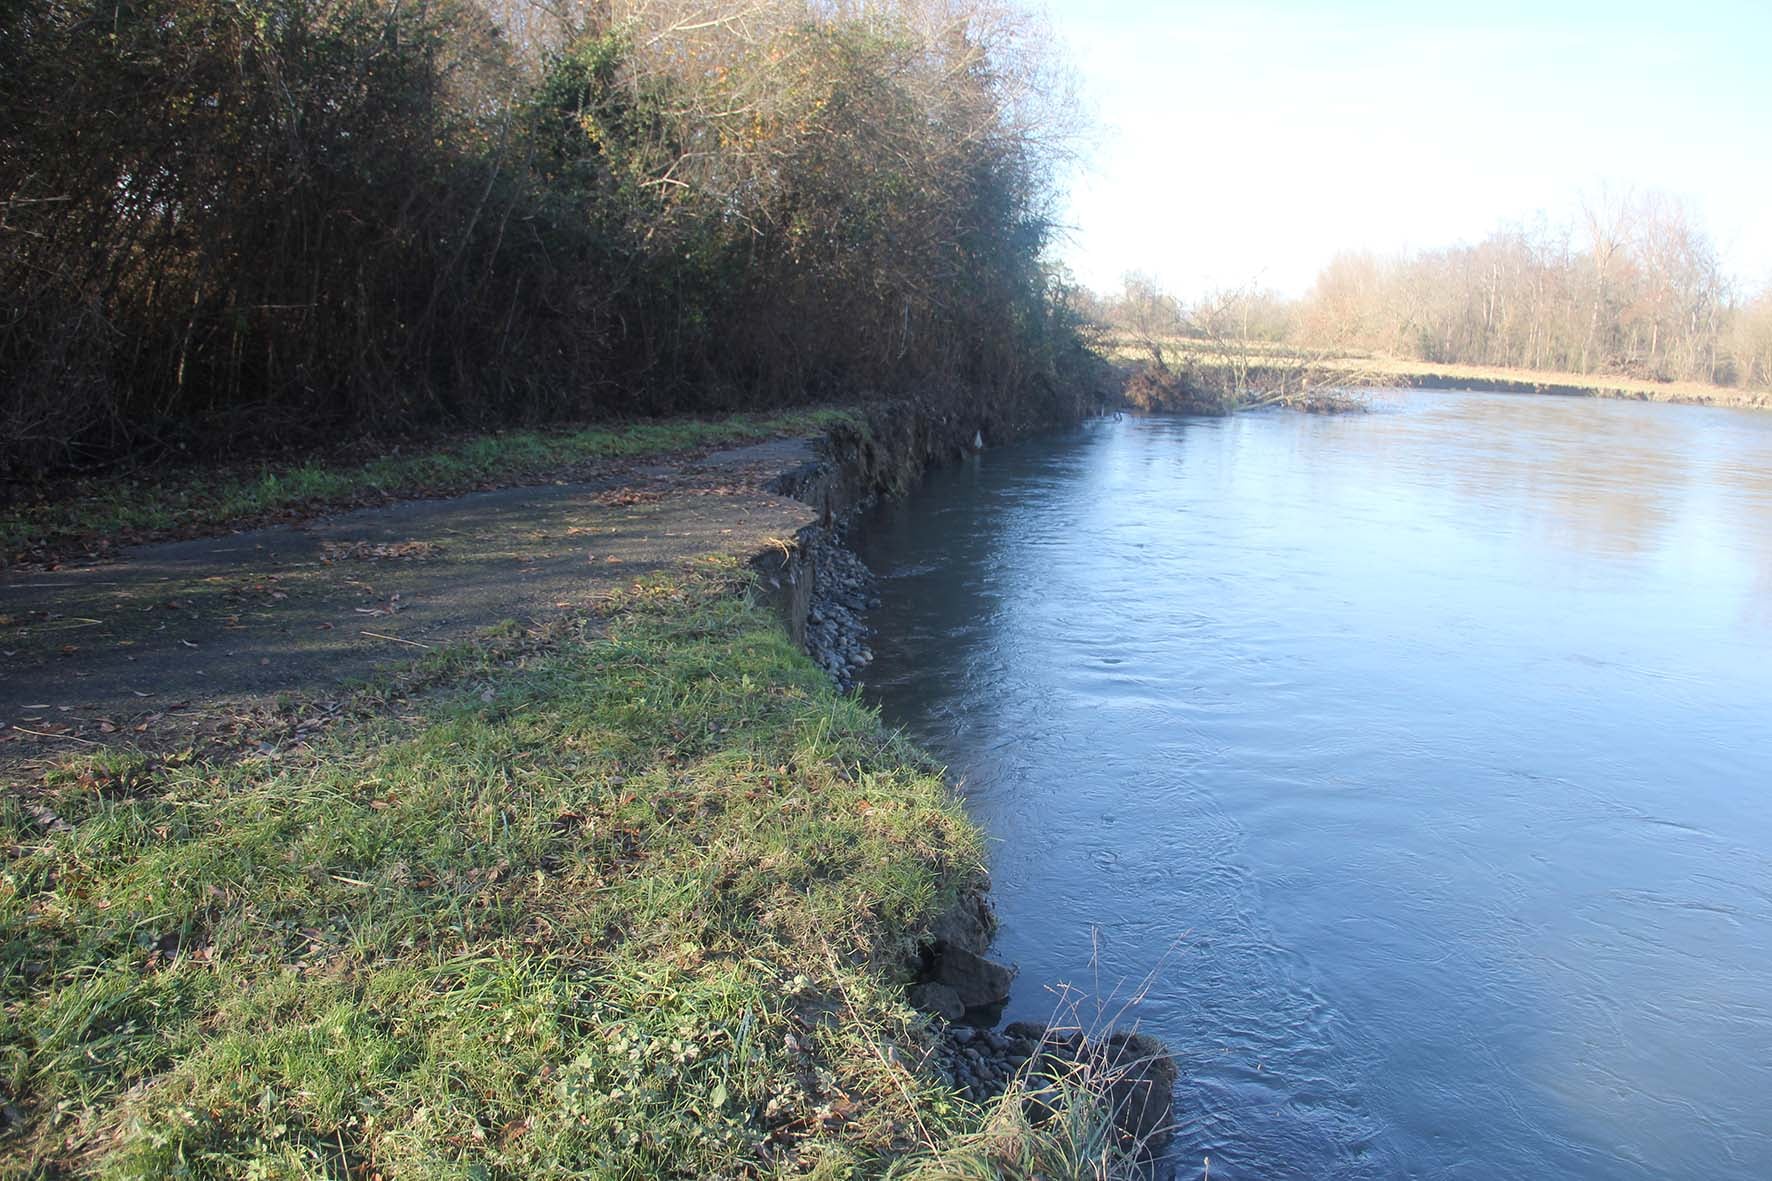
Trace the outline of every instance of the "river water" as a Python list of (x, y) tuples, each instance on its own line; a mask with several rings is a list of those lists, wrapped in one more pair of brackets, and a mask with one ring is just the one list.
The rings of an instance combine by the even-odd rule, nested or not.
[(1597, 400), (1419, 392), (1374, 394), (1371, 415), (1100, 420), (1066, 436), (984, 452), (875, 514), (855, 540), (882, 582), (868, 692), (887, 716), (947, 762), (992, 844), (999, 955), (1022, 969), (1009, 1016), (1042, 1019), (1067, 1006), (1087, 1025), (1118, 1015), (1166, 1038), (1181, 1060), (1179, 1176), (1234, 1178), (1772, 1178), (1772, 415)]

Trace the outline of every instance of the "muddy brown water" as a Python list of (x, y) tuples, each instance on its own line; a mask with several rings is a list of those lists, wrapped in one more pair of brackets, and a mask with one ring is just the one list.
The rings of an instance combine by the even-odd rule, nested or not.
[(1065, 437), (986, 452), (867, 521), (858, 547), (883, 580), (869, 691), (887, 716), (946, 760), (992, 842), (1000, 954), (1023, 971), (1009, 1017), (1047, 1018), (1068, 982), (1087, 1021), (1122, 1014), (1168, 1040), (1182, 1061), (1180, 1175), (1227, 1178), (1767, 1178), (1772, 1167), (1772, 414), (1509, 394), (1375, 394), (1372, 415), (1103, 420)]

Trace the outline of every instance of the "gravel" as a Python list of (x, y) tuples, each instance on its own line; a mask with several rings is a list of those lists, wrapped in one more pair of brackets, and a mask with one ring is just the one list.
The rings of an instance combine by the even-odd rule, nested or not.
[(861, 618), (865, 612), (879, 605), (872, 573), (837, 535), (826, 535), (812, 548), (813, 590), (806, 626), (806, 647), (813, 659), (832, 676), (838, 687), (846, 691), (857, 685), (864, 670), (874, 657), (866, 642), (871, 632)]
[(1017, 1021), (1000, 1032), (959, 1023), (942, 1026), (937, 1042), (932, 1067), (937, 1075), (972, 1101), (982, 1103), (1001, 1095), (1036, 1054), (1059, 1056), (1072, 1047), (1066, 1038), (1035, 1025)]

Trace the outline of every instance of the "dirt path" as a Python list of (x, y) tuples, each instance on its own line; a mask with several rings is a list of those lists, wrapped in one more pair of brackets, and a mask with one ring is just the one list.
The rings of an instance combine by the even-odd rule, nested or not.
[(644, 575), (708, 554), (748, 555), (814, 521), (813, 509), (764, 489), (775, 477), (816, 458), (808, 442), (794, 439), (659, 463), (617, 481), (506, 489), (443, 500), (409, 502), (280, 527), (125, 550), (115, 562), (0, 575), (0, 779), (35, 774), (45, 761), (89, 746), (121, 741), (159, 746), (158, 732), (221, 743), (251, 730), (237, 721), (294, 701), (321, 702), (350, 682), (394, 669), (509, 619), (528, 627), (565, 614), (586, 615), (600, 597)]

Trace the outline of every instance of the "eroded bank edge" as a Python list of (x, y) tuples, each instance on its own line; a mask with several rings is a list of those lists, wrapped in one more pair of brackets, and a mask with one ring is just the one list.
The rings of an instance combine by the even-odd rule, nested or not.
[[(1031, 1074), (1093, 1078), (1118, 1127), (1144, 1157), (1160, 1157), (1173, 1139), (1176, 1065), (1167, 1045), (1135, 1029), (1081, 1029), (1060, 1014), (1050, 1023), (1015, 1022), (996, 1030), (1017, 970), (988, 957), (997, 922), (989, 900), (990, 883), (981, 877), (950, 909), (933, 917), (915, 962), (895, 966), (908, 981), (907, 999), (930, 1017), (939, 1042), (932, 1068), (965, 1097), (984, 1104)], [(854, 689), (872, 656), (864, 613), (878, 604), (870, 573), (846, 543), (846, 532), (860, 514), (884, 498), (906, 494), (931, 470), (998, 441), (991, 423), (923, 413), (914, 407), (896, 406), (874, 409), (860, 423), (836, 426), (818, 441), (812, 457), (775, 476), (768, 490), (817, 508), (820, 519), (798, 531), (792, 547), (772, 548), (751, 557), (761, 587), (795, 642), (845, 691)]]

